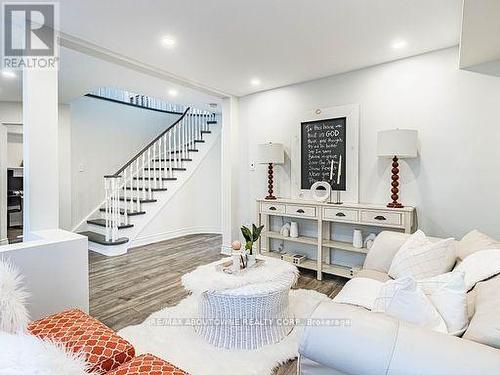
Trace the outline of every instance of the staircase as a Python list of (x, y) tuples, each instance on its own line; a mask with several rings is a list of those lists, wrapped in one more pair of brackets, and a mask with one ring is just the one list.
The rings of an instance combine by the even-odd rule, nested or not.
[(143, 228), (148, 224), (196, 169), (215, 142), (220, 131), (217, 125), (217, 115), (211, 112), (188, 108), (183, 111), (179, 118), (146, 146), (115, 173), (104, 177), (105, 199), (88, 217), (80, 227), (79, 233), (88, 237), (89, 249), (110, 256), (125, 254)]

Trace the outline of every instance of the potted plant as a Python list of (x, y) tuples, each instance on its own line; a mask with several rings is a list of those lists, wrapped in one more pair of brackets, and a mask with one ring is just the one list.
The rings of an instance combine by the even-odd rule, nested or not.
[(260, 238), (262, 230), (264, 226), (257, 227), (255, 224), (252, 224), (252, 230), (251, 230), (245, 226), (242, 226), (241, 229), (242, 234), (246, 242), (245, 249), (247, 250), (248, 266), (255, 264), (256, 260), (256, 256), (253, 252), (253, 244)]

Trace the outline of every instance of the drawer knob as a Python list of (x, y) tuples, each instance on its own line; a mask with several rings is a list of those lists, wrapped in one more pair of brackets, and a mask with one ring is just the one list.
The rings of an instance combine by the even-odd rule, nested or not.
[(306, 212), (302, 209), (299, 209), (295, 212), (299, 213), (303, 213)]
[(276, 209), (276, 207), (272, 206), (268, 208), (270, 209), (269, 210), (275, 211)]
[(373, 219), (381, 221), (385, 221), (387, 219), (383, 216), (379, 215), (377, 216)]
[(336, 213), (336, 216), (339, 217), (344, 217), (347, 215), (343, 214), (345, 213), (340, 212)]

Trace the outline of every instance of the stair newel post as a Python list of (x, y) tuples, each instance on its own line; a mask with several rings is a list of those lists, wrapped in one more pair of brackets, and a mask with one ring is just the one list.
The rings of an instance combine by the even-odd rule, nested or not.
[(110, 201), (111, 197), (110, 190), (111, 179), (107, 176), (105, 176), (104, 179), (105, 201), (105, 237), (106, 241), (109, 241), (111, 236), (110, 215)]
[(181, 156), (181, 152), (180, 133), (180, 124), (177, 124), (175, 130), (176, 128), (176, 141), (175, 150), (176, 164), (176, 168), (180, 167), (179, 166)]
[[(135, 170), (136, 182), (135, 187), (136, 193), (135, 195), (137, 207), (137, 212), (140, 204), (139, 201), (140, 194), (139, 187), (139, 159), (136, 159), (134, 163), (135, 163)], [(132, 173), (130, 177), (131, 182), (131, 186), (133, 190), (133, 184), (134, 178), (133, 180), (133, 175)]]
[(183, 155), (184, 155), (181, 159), (181, 168), (182, 166), (182, 158), (187, 158), (188, 150), (187, 152), (189, 145), (188, 146), (187, 135), (187, 123), (185, 119), (184, 118), (181, 122), (183, 130), (183, 151), (184, 149)]

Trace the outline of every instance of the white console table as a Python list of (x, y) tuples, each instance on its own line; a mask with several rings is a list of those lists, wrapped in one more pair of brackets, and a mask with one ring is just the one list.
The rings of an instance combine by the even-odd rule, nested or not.
[[(331, 239), (331, 233), (335, 228), (335, 223), (352, 224), (354, 230), (358, 225), (412, 233), (416, 230), (416, 211), (414, 207), (407, 207), (395, 209), (375, 205), (344, 203), (339, 205), (296, 199), (286, 199), (268, 200), (262, 199), (257, 201), (257, 222), (264, 227), (262, 238), (258, 243), (258, 251), (264, 255), (279, 258), (281, 253), (271, 250), (271, 240), (275, 239), (317, 246), (317, 260), (307, 259), (297, 266), (317, 271), (317, 279), (322, 280), (322, 272), (352, 279), (356, 272), (355, 268), (332, 264), (329, 250), (333, 249), (366, 254), (367, 248), (356, 248), (349, 242), (335, 241)], [(317, 237), (311, 237), (301, 236), (299, 231), (299, 237), (295, 238), (282, 236), (279, 231), (271, 227), (271, 216), (278, 216), (290, 218), (299, 218), (314, 221), (317, 225)]]

